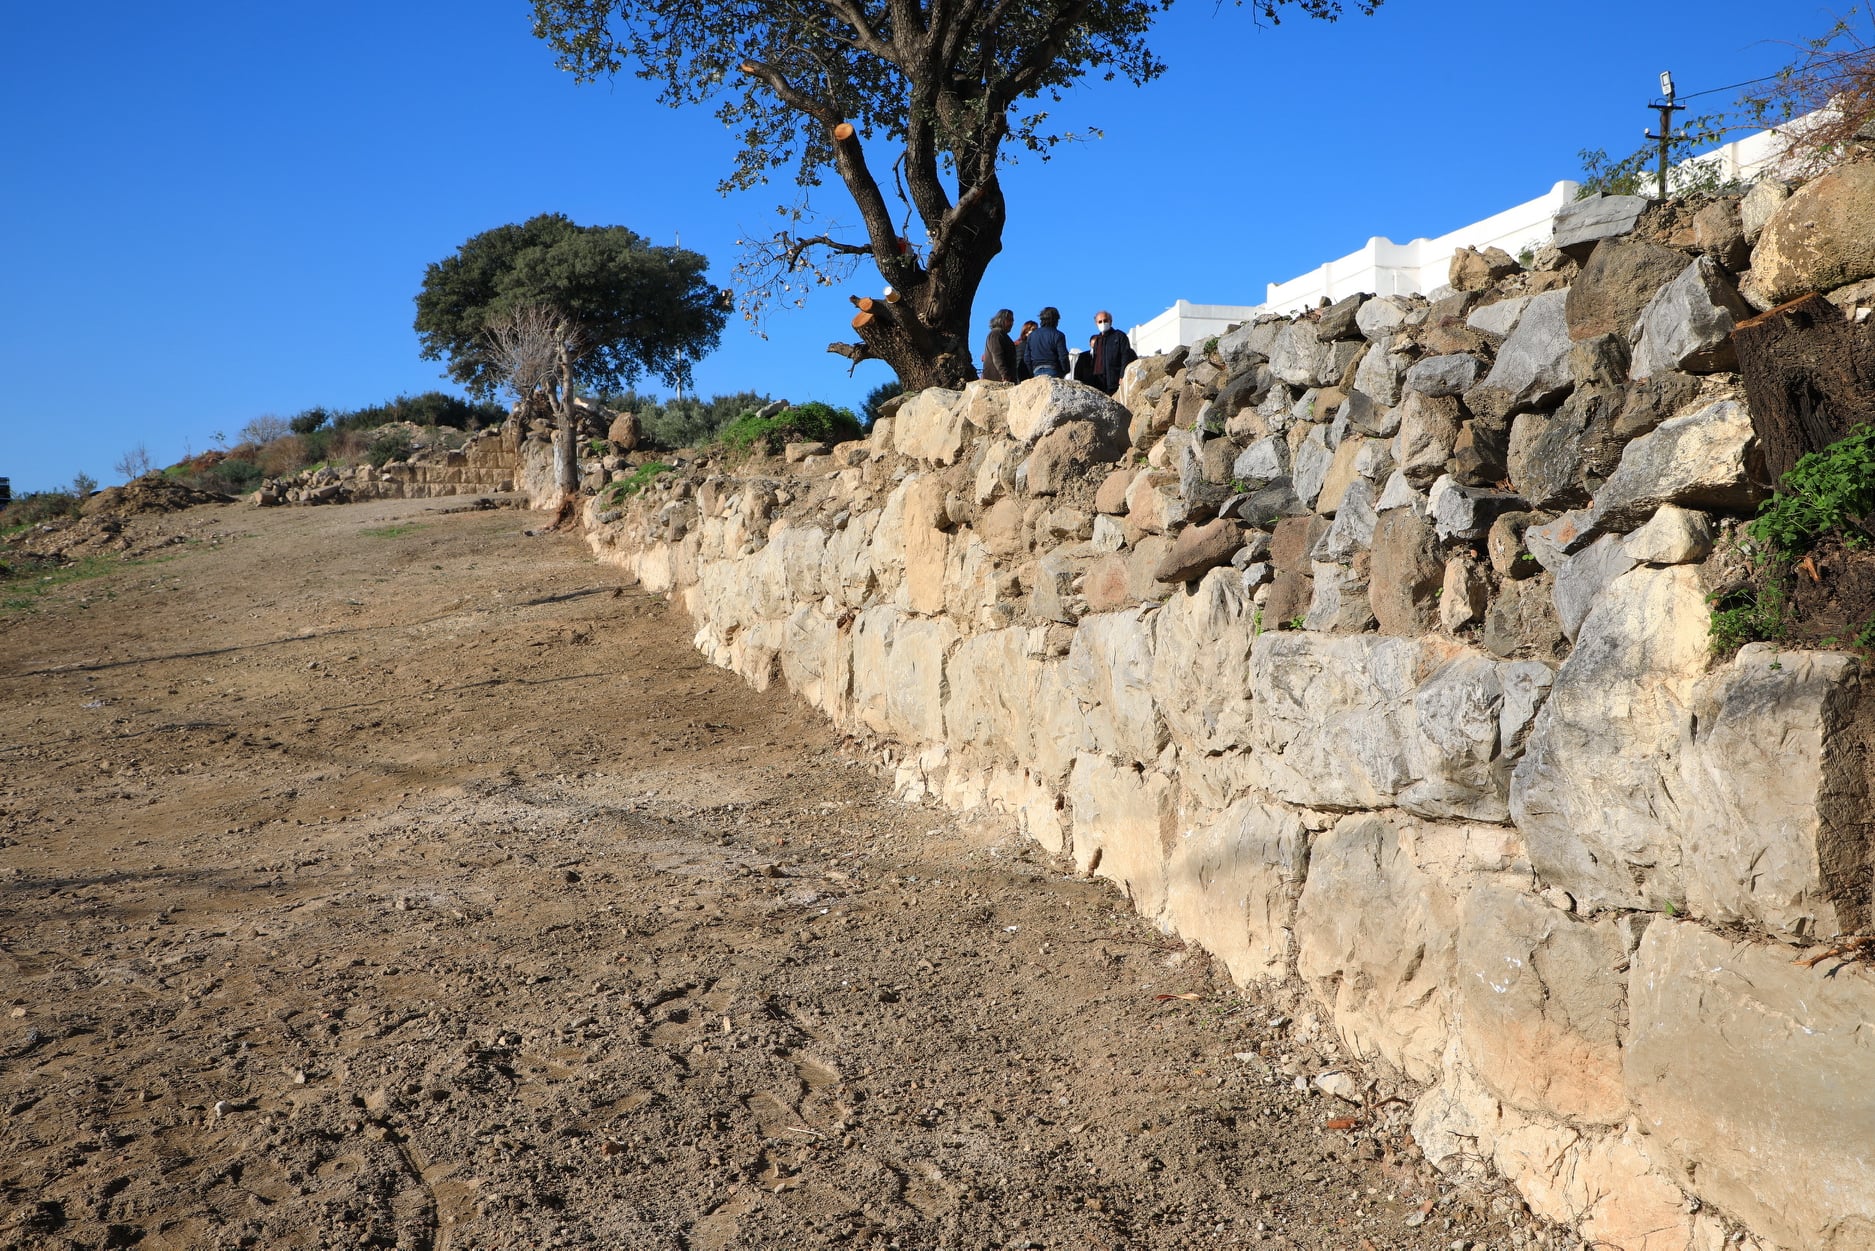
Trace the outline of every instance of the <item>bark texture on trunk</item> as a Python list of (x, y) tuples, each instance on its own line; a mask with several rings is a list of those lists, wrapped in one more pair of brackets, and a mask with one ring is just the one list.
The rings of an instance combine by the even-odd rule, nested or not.
[(1774, 485), (1804, 454), (1823, 450), (1862, 423), (1875, 419), (1875, 320), (1856, 325), (1824, 297), (1812, 293), (1737, 325), (1733, 337), (1754, 429), (1763, 448), (1770, 481)]

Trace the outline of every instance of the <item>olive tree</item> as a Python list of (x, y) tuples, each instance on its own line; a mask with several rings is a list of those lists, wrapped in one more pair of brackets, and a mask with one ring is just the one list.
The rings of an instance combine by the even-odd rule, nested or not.
[[(1011, 148), (1042, 153), (1069, 136), (1052, 128), (1045, 102), (1090, 73), (1145, 84), (1164, 70), (1148, 41), (1153, 20), (1169, 0), (534, 0), (535, 33), (556, 48), (561, 66), (588, 80), (631, 68), (660, 85), (662, 101), (676, 107), (716, 101), (718, 116), (740, 136), (741, 148), (723, 190), (750, 188), (788, 166), (803, 189), (834, 170), (857, 208), (861, 226), (851, 234), (825, 226), (805, 201), (785, 211), (792, 224), (769, 238), (744, 242), (745, 315), (758, 316), (768, 303), (849, 276), (858, 262), (869, 259), (890, 287), (886, 299), (855, 298), (858, 341), (828, 347), (853, 360), (882, 359), (909, 389), (956, 384), (973, 376), (967, 324), (972, 300), (1001, 244), (1007, 209), (998, 171)], [(1340, 0), (1249, 0), (1255, 15), (1275, 24), (1286, 10), (1332, 21), (1341, 13)], [(1369, 14), (1381, 0), (1349, 0)]]

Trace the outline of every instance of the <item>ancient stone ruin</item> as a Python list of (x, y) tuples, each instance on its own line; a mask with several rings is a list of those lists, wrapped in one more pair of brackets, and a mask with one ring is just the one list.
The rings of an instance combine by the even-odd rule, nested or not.
[[(1737, 575), (1737, 530), (1770, 488), (1732, 340), (1734, 324), (1795, 293), (1822, 292), (1857, 326), (1875, 298), (1875, 171), (1856, 166), (1794, 193), (1773, 183), (1702, 205), (1591, 198), (1560, 213), (1554, 243), (1525, 266), (1501, 255), (1461, 254), (1437, 297), (1359, 297), (1291, 319), (1261, 319), (1195, 348), (1137, 362), (1116, 399), (1052, 378), (915, 394), (861, 441), (737, 464), (706, 456), (585, 513), (593, 549), (684, 604), (704, 655), (762, 688), (778, 680), (888, 756), (905, 796), (1006, 812), (1031, 838), (1118, 885), (1141, 912), (1213, 953), (1242, 984), (1299, 981), (1375, 1079), (1413, 1101), (1416, 1142), (1442, 1170), (1496, 1169), (1544, 1216), (1629, 1251), (1875, 1247), (1875, 968), (1819, 952), (1871, 923), (1871, 705), (1854, 655), (1757, 644), (1715, 655), (1708, 597)], [(519, 474), (550, 496), (548, 443), (513, 440)]]

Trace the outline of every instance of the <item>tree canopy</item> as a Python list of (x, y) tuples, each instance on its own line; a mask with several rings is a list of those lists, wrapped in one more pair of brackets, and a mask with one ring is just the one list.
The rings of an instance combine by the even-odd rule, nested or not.
[[(1143, 84), (1164, 70), (1147, 42), (1153, 20), (1172, 0), (632, 0), (534, 0), (536, 33), (557, 49), (561, 65), (587, 80), (627, 68), (660, 84), (662, 101), (676, 107), (716, 101), (718, 117), (738, 134), (742, 146), (723, 188), (749, 188), (790, 166), (799, 185), (812, 189), (830, 168), (839, 175), (859, 212), (862, 227), (850, 234), (822, 224), (805, 202), (789, 212), (798, 225), (748, 244), (741, 271), (751, 316), (775, 298), (797, 301), (804, 291), (846, 277), (860, 258), (870, 258), (897, 298), (876, 305), (864, 299), (853, 323), (863, 342), (829, 346), (854, 360), (884, 358), (910, 389), (972, 377), (967, 323), (971, 301), (990, 260), (1000, 251), (1006, 209), (997, 171), (1007, 142), (1042, 154), (1067, 136), (1052, 127), (1044, 101), (1091, 73)], [(1332, 21), (1341, 11), (1340, 0), (1251, 0), (1250, 9), (1274, 24), (1286, 10)], [(869, 143), (899, 149), (884, 167), (868, 158)], [(1349, 0), (1370, 13), (1380, 0)]]
[(425, 359), (447, 359), (447, 375), (479, 396), (491, 397), (504, 381), (503, 372), (488, 354), (489, 329), (521, 307), (550, 307), (579, 329), (588, 346), (577, 362), (576, 378), (590, 390), (618, 390), (649, 374), (675, 386), (689, 383), (691, 360), (716, 348), (728, 313), (726, 298), (706, 280), (707, 258), (679, 247), (658, 247), (624, 226), (579, 226), (562, 214), (545, 214), (476, 234), (448, 258), (428, 265), (416, 302), (416, 326)]

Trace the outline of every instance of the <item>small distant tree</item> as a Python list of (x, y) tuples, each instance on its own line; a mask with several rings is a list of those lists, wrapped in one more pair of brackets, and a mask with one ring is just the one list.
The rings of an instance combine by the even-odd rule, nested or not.
[(152, 459), (144, 444), (140, 443), (124, 453), (113, 465), (113, 469), (127, 481), (133, 480), (151, 471), (153, 467)]
[(98, 490), (98, 483), (95, 478), (81, 471), (75, 474), (70, 490), (72, 494), (81, 502)]
[(263, 445), (293, 432), (292, 423), (287, 419), (274, 414), (265, 414), (251, 420), (243, 426), (237, 435), (237, 441), (246, 444)]
[(483, 334), (485, 361), (523, 403), (540, 396), (555, 416), (560, 434), (557, 452), (556, 483), (567, 497), (578, 489), (576, 431), (572, 413), (576, 366), (591, 349), (590, 335), (567, 315), (547, 304), (529, 304), (512, 307), (489, 323)]

